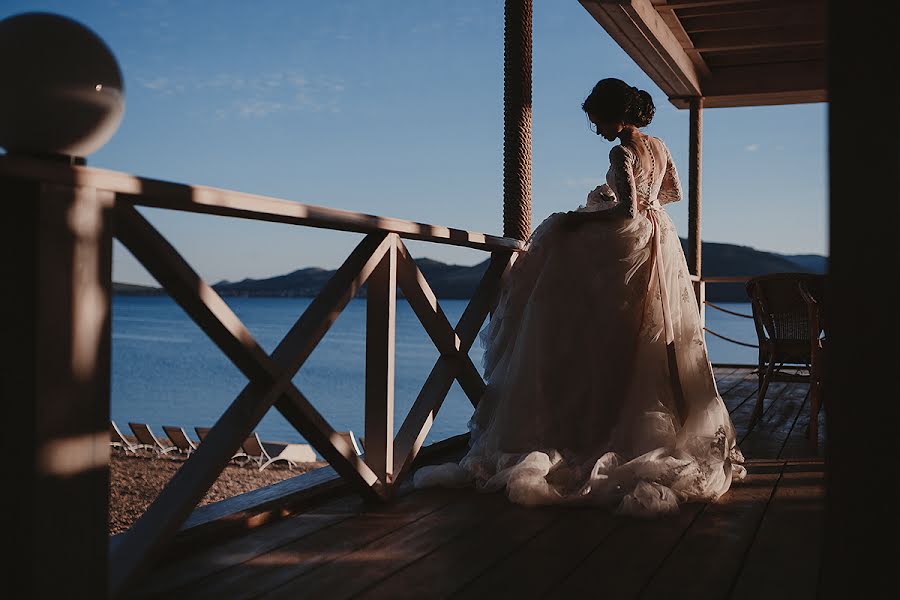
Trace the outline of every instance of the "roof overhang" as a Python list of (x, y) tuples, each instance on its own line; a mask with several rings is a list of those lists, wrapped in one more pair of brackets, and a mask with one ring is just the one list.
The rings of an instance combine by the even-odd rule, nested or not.
[(676, 107), (687, 108), (692, 97), (703, 96), (703, 107), (724, 107), (822, 102), (826, 100), (825, 27), (825, 0), (578, 0), (593, 17), (666, 94)]

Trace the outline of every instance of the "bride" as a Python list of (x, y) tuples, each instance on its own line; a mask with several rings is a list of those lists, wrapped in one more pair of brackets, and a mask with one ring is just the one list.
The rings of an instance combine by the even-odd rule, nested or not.
[(510, 500), (523, 505), (590, 504), (609, 506), (621, 514), (652, 516), (676, 512), (680, 502), (715, 500), (745, 473), (728, 412), (717, 390), (699, 319), (698, 307), (679, 238), (662, 205), (682, 199), (676, 167), (664, 142), (638, 130), (649, 124), (655, 111), (650, 95), (615, 78), (598, 82), (582, 105), (597, 134), (620, 143), (611, 149), (607, 184), (596, 188), (578, 210), (550, 215), (532, 234), (527, 250), (517, 259), (502, 290), (494, 316), (482, 336), (487, 389), (469, 423), (471, 446), (461, 462), (419, 468), (413, 476), (414, 487), (474, 485), (479, 491), (505, 490)]

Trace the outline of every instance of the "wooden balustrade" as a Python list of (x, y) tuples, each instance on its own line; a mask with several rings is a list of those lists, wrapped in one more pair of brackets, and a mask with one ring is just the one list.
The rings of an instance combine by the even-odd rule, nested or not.
[[(525, 244), (514, 239), (391, 218), (361, 214), (237, 192), (151, 180), (112, 171), (6, 156), (0, 159), (0, 191), (9, 204), (34, 203), (40, 212), (55, 213), (60, 193), (78, 200), (92, 211), (80, 222), (68, 222), (70, 230), (90, 222), (107, 223), (110, 234), (93, 237), (91, 252), (109, 257), (113, 236), (122, 243), (248, 379), (248, 383), (212, 428), (205, 440), (158, 495), (155, 501), (110, 551), (109, 589), (112, 596), (120, 595), (163, 550), (217, 478), (241, 443), (273, 405), (342, 477), (368, 499), (385, 502), (408, 471), (455, 379), (475, 406), (486, 387), (468, 352), (497, 297), (501, 279)], [(199, 276), (171, 244), (136, 209), (143, 206), (357, 232), (366, 234), (270, 355), (265, 352), (219, 294)], [(362, 285), (367, 283), (365, 431), (366, 451), (361, 459), (293, 383), (294, 376)], [(456, 327), (450, 324), (429, 284), (403, 243), (404, 238), (471, 247), (492, 252), (490, 264)], [(395, 437), (394, 432), (394, 343), (398, 286), (441, 354)], [(111, 274), (107, 267), (86, 283), (91, 290), (82, 289), (80, 279), (72, 280), (73, 261), (55, 261), (41, 277), (72, 281), (72, 293), (58, 296), (67, 305), (54, 308), (73, 317), (67, 329), (106, 336), (75, 357), (91, 367), (90, 381), (109, 382), (109, 365), (106, 359), (91, 361), (91, 349), (108, 351)], [(86, 332), (71, 310), (82, 306), (85, 293), (98, 287), (104, 293), (92, 298), (107, 315), (96, 331)], [(109, 387), (93, 400), (104, 404), (91, 426), (105, 440)]]

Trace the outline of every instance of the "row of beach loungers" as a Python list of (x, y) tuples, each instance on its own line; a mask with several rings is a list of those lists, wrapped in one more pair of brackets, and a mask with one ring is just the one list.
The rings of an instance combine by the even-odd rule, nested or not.
[[(111, 446), (133, 455), (148, 453), (157, 457), (178, 455), (187, 456), (194, 452), (210, 430), (210, 428), (198, 427), (194, 429), (200, 441), (193, 441), (182, 427), (162, 426), (170, 444), (163, 441), (146, 424), (129, 422), (129, 426), (137, 442), (129, 439), (123, 434), (115, 422), (111, 420), (110, 427)], [(317, 456), (309, 444), (293, 444), (281, 442), (267, 442), (260, 439), (257, 433), (253, 432), (242, 444), (231, 460), (238, 464), (253, 464), (263, 470), (274, 463), (282, 462), (291, 468), (300, 463), (317, 461)], [(362, 454), (363, 438), (359, 438), (359, 444), (352, 431), (338, 432), (353, 448), (358, 455)]]

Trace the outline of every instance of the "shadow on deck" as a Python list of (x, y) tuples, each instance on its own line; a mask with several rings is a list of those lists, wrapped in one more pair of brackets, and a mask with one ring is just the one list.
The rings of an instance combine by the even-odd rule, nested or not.
[[(757, 387), (756, 373), (746, 369), (716, 368), (719, 389), (731, 412), (750, 474), (713, 505), (688, 504), (675, 516), (649, 521), (614, 516), (597, 508), (524, 508), (509, 503), (502, 494), (477, 494), (470, 490), (408, 490), (390, 505), (369, 506), (354, 495), (339, 496), (294, 515), (160, 565), (141, 584), (139, 597), (236, 598), (482, 598), (486, 597), (547, 598), (601, 597), (610, 598), (797, 598), (816, 597), (823, 532), (824, 498), (824, 463), (805, 439), (808, 416), (806, 384), (772, 384), (763, 418), (750, 430), (749, 423)], [(820, 414), (820, 436), (824, 436), (824, 419)]]

